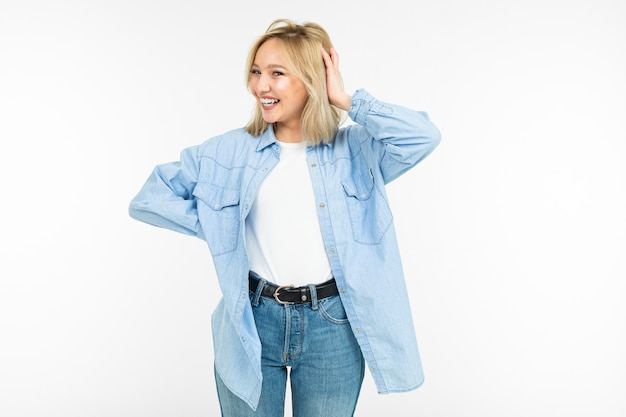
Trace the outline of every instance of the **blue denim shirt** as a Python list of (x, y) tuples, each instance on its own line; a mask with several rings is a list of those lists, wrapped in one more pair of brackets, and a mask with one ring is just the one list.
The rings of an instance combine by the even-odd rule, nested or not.
[[(433, 151), (440, 141), (440, 133), (425, 113), (378, 101), (364, 90), (357, 90), (352, 97), (352, 104), (348, 114), (355, 123), (341, 128), (332, 143), (307, 147), (307, 156), (324, 243), (348, 318), (379, 392), (384, 393), (412, 390), (423, 384), (423, 374), (393, 221), (384, 185), (410, 169)], [(259, 137), (253, 137), (241, 129), (233, 130), (182, 151), (179, 161), (158, 165), (130, 205), (130, 215), (137, 220), (201, 238), (208, 243), (223, 297), (212, 314), (215, 366), (226, 385), (254, 409), (258, 403), (262, 384), (261, 349), (248, 296), (248, 264), (245, 240), (245, 220), (262, 182), (279, 160), (280, 149), (271, 126)]]

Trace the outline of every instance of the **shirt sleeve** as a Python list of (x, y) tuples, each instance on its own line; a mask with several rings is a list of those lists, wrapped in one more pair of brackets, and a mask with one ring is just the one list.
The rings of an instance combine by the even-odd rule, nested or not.
[(370, 143), (374, 153), (378, 158), (384, 181), (388, 183), (414, 166), (430, 154), (440, 142), (441, 136), (437, 127), (431, 122), (427, 113), (422, 111), (417, 111), (400, 106), (383, 102), (376, 99), (365, 90), (360, 89), (353, 93), (351, 107), (348, 114), (354, 122), (364, 127), (371, 139)]
[(196, 200), (192, 193), (197, 182), (199, 167), (198, 147), (192, 147), (182, 150), (179, 161), (161, 164), (156, 166), (138, 193), (131, 201), (129, 207), (129, 213), (132, 218), (155, 226), (165, 228), (185, 234), (203, 238), (198, 218)]

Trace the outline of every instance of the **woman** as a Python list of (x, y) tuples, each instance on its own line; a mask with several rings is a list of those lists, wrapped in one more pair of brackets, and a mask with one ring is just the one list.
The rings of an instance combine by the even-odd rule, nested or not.
[[(379, 101), (362, 89), (350, 96), (343, 90), (338, 57), (324, 28), (314, 23), (297, 24), (280, 18), (252, 45), (247, 61), (247, 86), (257, 102), (255, 113), (246, 127), (233, 130), (182, 151), (180, 161), (158, 165), (129, 207), (132, 218), (198, 237), (208, 242), (223, 296), (212, 317), (215, 357), (215, 374), (222, 416), (283, 416), (287, 377), (291, 382), (294, 416), (353, 416), (367, 363), (380, 394), (415, 389), (424, 381), (393, 223), (384, 186), (426, 157), (439, 144), (439, 133), (426, 114)], [(344, 112), (356, 123), (339, 128)]]

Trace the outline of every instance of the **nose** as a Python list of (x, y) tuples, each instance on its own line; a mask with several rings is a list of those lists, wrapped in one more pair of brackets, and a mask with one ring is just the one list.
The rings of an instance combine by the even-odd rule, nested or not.
[(254, 88), (254, 90), (258, 96), (268, 93), (270, 91), (270, 87), (269, 83), (267, 79), (264, 75), (260, 75), (256, 80)]

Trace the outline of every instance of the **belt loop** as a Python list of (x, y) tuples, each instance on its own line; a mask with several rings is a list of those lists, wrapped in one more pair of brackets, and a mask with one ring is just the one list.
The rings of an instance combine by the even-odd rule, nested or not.
[(253, 307), (257, 307), (259, 305), (259, 301), (262, 294), (263, 289), (265, 286), (267, 282), (267, 280), (263, 278), (258, 278), (258, 284), (254, 295), (251, 301), (251, 303)]
[(313, 310), (317, 310), (318, 308), (318, 304), (317, 293), (316, 288), (314, 284), (309, 284), (308, 287), (310, 291), (311, 302), (311, 306)]

